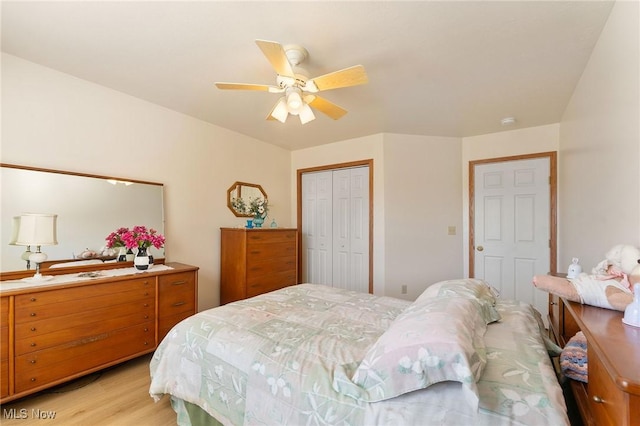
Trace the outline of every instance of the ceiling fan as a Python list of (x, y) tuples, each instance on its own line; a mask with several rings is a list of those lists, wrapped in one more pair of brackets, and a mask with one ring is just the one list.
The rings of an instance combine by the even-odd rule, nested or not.
[(302, 124), (314, 120), (315, 116), (311, 107), (336, 120), (345, 115), (348, 111), (316, 94), (321, 91), (353, 86), (367, 83), (368, 79), (363, 66), (358, 65), (309, 79), (308, 72), (299, 65), (309, 56), (307, 50), (297, 45), (282, 45), (274, 41), (256, 40), (256, 43), (271, 64), (277, 74), (275, 85), (216, 82), (217, 88), (225, 90), (246, 90), (265, 91), (285, 94), (278, 101), (267, 117), (268, 121), (274, 119), (284, 123), (289, 115), (298, 115)]

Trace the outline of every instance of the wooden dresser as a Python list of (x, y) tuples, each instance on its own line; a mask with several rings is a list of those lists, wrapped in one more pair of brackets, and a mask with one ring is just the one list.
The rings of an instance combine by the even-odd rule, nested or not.
[(172, 326), (181, 320), (195, 313), (197, 308), (197, 267), (168, 262), (170, 268), (160, 267), (145, 272), (101, 277), (76, 281), (77, 274), (60, 274), (55, 280), (25, 285), (18, 282), (4, 281), (0, 288), (1, 387), (0, 401), (4, 403), (141, 355), (153, 351)]
[(619, 426), (640, 424), (640, 328), (628, 326), (622, 323), (623, 312), (571, 302), (549, 294), (550, 330), (562, 346), (579, 331), (583, 332), (587, 340), (588, 372), (589, 383), (585, 384), (581, 382), (570, 380), (572, 390), (585, 425), (614, 425)]
[(297, 249), (297, 229), (277, 228), (245, 229), (239, 228), (221, 228), (221, 262), (220, 303), (224, 304), (254, 296), (296, 284), (298, 272)]

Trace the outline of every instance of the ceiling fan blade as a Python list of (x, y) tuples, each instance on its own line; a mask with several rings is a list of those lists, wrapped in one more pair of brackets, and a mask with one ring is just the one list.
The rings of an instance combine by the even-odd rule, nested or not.
[(215, 84), (217, 88), (224, 90), (244, 90), (263, 91), (267, 91), (271, 93), (281, 93), (285, 90), (276, 86), (256, 84), (234, 83), (216, 82)]
[(284, 49), (280, 43), (262, 40), (256, 40), (256, 43), (269, 61), (276, 72), (280, 75), (292, 77), (295, 75), (289, 62)]
[[(364, 68), (362, 65), (357, 65), (314, 78), (306, 82), (308, 87), (304, 89), (311, 92), (341, 88), (364, 84), (368, 82), (368, 78)], [(318, 90), (314, 91), (313, 86)]]
[(305, 100), (308, 104), (308, 105), (316, 109), (325, 114), (331, 118), (335, 120), (339, 119), (347, 113), (348, 111), (331, 102), (325, 99), (315, 95), (305, 96)]

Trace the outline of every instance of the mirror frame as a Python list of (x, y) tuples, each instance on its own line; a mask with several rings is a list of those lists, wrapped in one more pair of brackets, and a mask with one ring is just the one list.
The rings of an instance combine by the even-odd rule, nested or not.
[[(20, 165), (5, 163), (0, 162), (0, 167), (32, 171), (84, 177), (102, 179), (109, 179), (121, 182), (128, 182), (159, 186), (164, 188), (164, 184), (156, 182), (147, 181), (118, 177), (67, 171)], [(74, 273), (79, 271), (82, 272), (99, 269), (111, 269), (132, 266), (133, 262), (106, 263), (98, 265), (75, 266), (73, 267), (52, 269), (48, 268), (55, 263), (63, 263), (76, 261), (80, 259), (49, 259), (41, 265), (42, 272), (46, 271), (48, 275), (54, 275)], [(0, 281), (11, 279), (18, 279), (31, 276), (34, 274), (35, 269), (30, 269), (0, 271)], [(162, 264), (166, 263), (164, 257), (159, 257), (153, 260), (155, 264)]]
[(233, 207), (231, 202), (232, 200), (232, 193), (237, 190), (238, 197), (242, 198), (242, 187), (250, 187), (258, 189), (261, 192), (264, 199), (268, 198), (266, 193), (261, 185), (244, 182), (236, 181), (227, 191), (227, 206), (232, 213), (237, 217), (252, 217), (252, 214), (243, 214), (236, 211)]

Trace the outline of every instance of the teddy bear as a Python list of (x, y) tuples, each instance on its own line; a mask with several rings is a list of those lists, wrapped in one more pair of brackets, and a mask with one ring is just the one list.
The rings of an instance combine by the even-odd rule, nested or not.
[(632, 245), (620, 244), (611, 248), (605, 255), (605, 259), (600, 262), (592, 269), (591, 274), (581, 273), (574, 278), (565, 278), (546, 275), (537, 275), (533, 277), (533, 285), (539, 289), (562, 297), (568, 300), (614, 310), (624, 311), (627, 305), (633, 302), (633, 285), (640, 282), (640, 249)]

